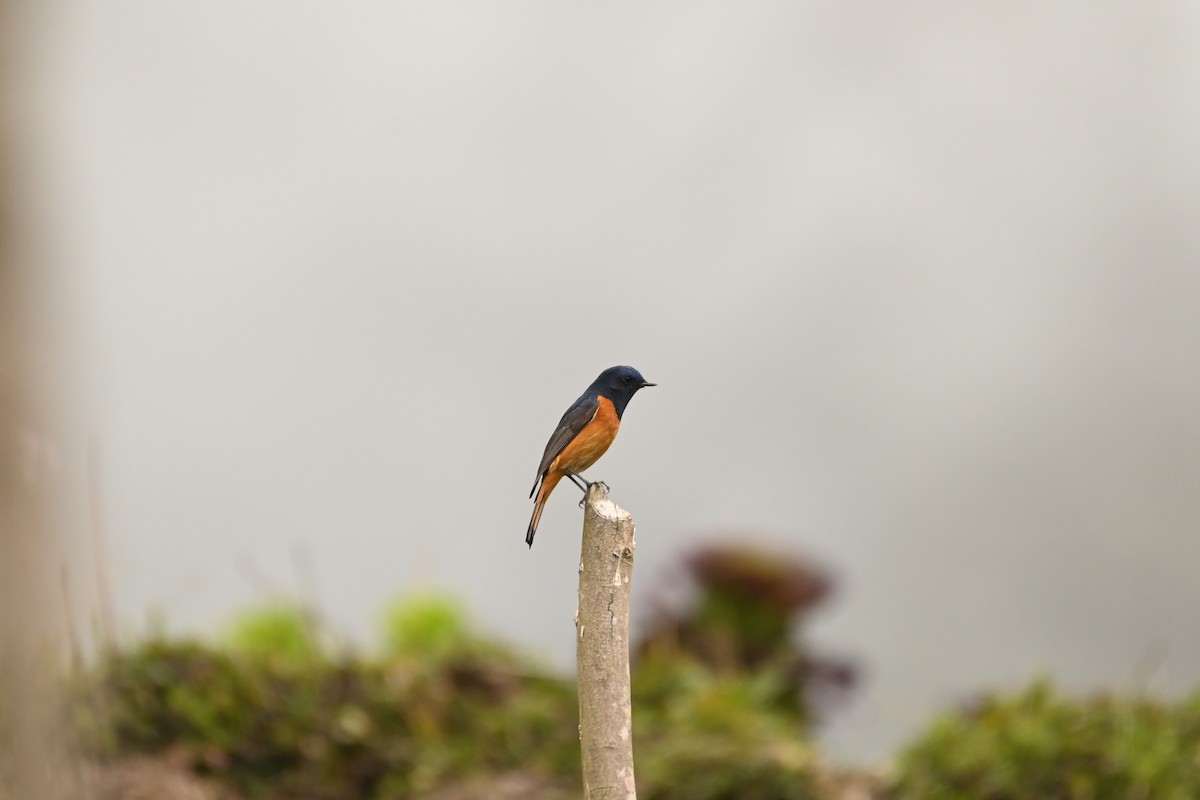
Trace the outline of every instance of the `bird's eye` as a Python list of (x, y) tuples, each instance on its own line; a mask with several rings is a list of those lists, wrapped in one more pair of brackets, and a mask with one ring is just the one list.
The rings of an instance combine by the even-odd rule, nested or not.
[(633, 379), (632, 380), (632, 376), (626, 375), (622, 379), (625, 384), (631, 384)]

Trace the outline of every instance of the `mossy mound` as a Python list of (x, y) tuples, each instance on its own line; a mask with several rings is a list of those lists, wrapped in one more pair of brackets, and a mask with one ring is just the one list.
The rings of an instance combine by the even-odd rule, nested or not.
[(1131, 798), (1182, 800), (1200, 797), (1200, 693), (1184, 703), (1170, 704), (1149, 698), (1098, 694), (1082, 698), (1067, 698), (1044, 680), (1013, 696), (989, 695), (965, 708), (939, 719), (898, 759), (891, 796), (900, 800), (953, 800), (959, 798), (995, 800), (1124, 800)]

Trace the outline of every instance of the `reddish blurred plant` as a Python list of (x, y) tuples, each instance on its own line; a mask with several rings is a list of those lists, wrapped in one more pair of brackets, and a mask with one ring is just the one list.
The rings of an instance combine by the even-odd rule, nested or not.
[(769, 671), (777, 673), (774, 706), (806, 723), (814, 722), (833, 702), (844, 697), (856, 684), (857, 672), (849, 660), (814, 654), (801, 635), (800, 626), (808, 615), (831, 597), (835, 582), (828, 572), (808, 559), (764, 547), (739, 544), (714, 544), (700, 547), (685, 557), (682, 563), (691, 588), (692, 600), (681, 604), (660, 603), (635, 652), (637, 672), (648, 678), (660, 667), (680, 659), (698, 662), (716, 674), (730, 676)]

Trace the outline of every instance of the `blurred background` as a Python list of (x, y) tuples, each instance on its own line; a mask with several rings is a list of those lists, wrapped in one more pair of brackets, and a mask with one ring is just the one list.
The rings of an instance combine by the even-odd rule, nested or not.
[(1125, 687), (1177, 695), (1200, 682), (1200, 369), (1200, 157), (1200, 8), (1166, 1), (1083, 8), (1020, 2), (979, 8), (943, 3), (794, 3), (566, 6), (544, 3), (118, 5), (79, 1), (11, 9), (20, 35), (4, 60), (20, 115), (11, 140), (18, 251), (41, 279), (24, 312), (60, 368), (46, 380), (55, 417), (20, 444), (55, 475), (60, 524), (46, 563), (63, 562), (70, 615), (110, 617), (119, 638), (153, 629), (210, 633), (235, 610), (268, 596), (301, 597), (353, 642), (375, 635), (380, 607), (396, 593), (434, 587), (460, 597), (483, 628), (570, 671), (580, 522), (574, 490), (564, 485), (550, 503), (532, 551), (523, 545), (535, 468), (558, 417), (603, 367), (630, 363), (660, 385), (633, 400), (614, 449), (590, 471), (638, 521), (633, 625), (680, 588), (679, 558), (699, 544), (755, 542), (815, 560), (836, 578), (836, 593), (810, 622), (810, 639), (858, 665), (856, 700), (819, 730), (828, 751), (852, 763), (880, 759), (935, 712), (982, 686), (1011, 686), (1048, 673), (1070, 688)]

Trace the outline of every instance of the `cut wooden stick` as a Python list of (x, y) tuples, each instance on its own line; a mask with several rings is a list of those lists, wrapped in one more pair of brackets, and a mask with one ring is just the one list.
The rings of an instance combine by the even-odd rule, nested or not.
[(631, 515), (608, 499), (607, 487), (600, 483), (592, 483), (586, 495), (579, 578), (577, 626), (577, 663), (583, 781), (587, 800), (636, 800), (632, 743), (629, 644), (629, 606), (636, 530)]

